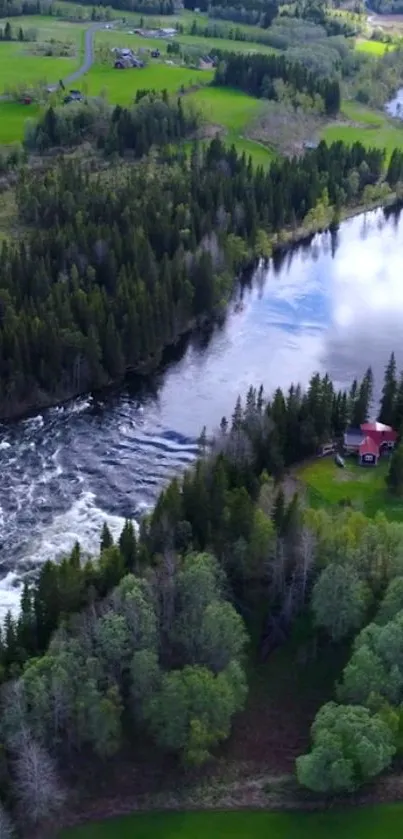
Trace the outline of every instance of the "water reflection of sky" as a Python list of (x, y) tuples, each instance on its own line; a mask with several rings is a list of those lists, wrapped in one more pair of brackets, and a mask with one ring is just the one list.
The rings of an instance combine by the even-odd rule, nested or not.
[(311, 245), (288, 253), (282, 261), (257, 272), (250, 287), (244, 290), (242, 311), (230, 314), (223, 329), (217, 330), (206, 350), (192, 344), (182, 360), (166, 373), (160, 394), (162, 411), (173, 427), (216, 423), (220, 416), (231, 411), (237, 395), (244, 393), (250, 384), (264, 383), (266, 390), (271, 391), (277, 386), (287, 388), (291, 382), (306, 384), (314, 371), (327, 371), (338, 385), (349, 385), (354, 377), (362, 375), (368, 365), (372, 366), (377, 382), (381, 383), (384, 366), (391, 351), (395, 351), (398, 361), (403, 364), (403, 219), (392, 217), (387, 220), (381, 210), (351, 220), (343, 225), (335, 237), (329, 233), (315, 237)]

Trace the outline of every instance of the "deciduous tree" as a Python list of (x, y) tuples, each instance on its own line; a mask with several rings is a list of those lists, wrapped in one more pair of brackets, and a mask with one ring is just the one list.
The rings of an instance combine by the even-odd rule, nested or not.
[(353, 631), (359, 629), (363, 624), (370, 600), (370, 593), (366, 584), (361, 581), (356, 572), (351, 566), (331, 563), (321, 573), (314, 587), (312, 595), (312, 607), (316, 624), (325, 628), (333, 640), (338, 641)]
[(299, 757), (296, 762), (298, 780), (304, 786), (316, 792), (331, 793), (354, 790), (361, 784), (377, 775), (390, 764), (395, 751), (391, 730), (379, 716), (371, 716), (369, 709), (358, 706), (345, 706), (330, 702), (322, 707), (316, 717), (311, 730), (312, 742), (312, 749), (309, 754)]

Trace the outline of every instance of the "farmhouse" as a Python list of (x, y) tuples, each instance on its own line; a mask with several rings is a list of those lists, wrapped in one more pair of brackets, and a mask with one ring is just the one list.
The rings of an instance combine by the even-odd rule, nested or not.
[(357, 455), (359, 463), (364, 466), (369, 465), (376, 466), (380, 457), (388, 453), (394, 448), (397, 438), (397, 432), (391, 427), (378, 422), (370, 422), (361, 424), (360, 429), (348, 429), (344, 435), (344, 448), (346, 453)]
[(112, 51), (115, 55), (116, 59), (114, 63), (115, 70), (116, 69), (141, 68), (144, 67), (144, 62), (139, 59), (130, 48), (113, 48)]

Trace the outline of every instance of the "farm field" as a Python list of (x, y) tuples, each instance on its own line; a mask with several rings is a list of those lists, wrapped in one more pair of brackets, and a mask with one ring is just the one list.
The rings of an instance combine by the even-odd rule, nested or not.
[(245, 127), (258, 113), (262, 105), (261, 101), (241, 91), (234, 89), (214, 87), (208, 87), (189, 94), (188, 99), (200, 107), (208, 120), (214, 124), (218, 124), (235, 133), (240, 133)]
[[(11, 21), (12, 27), (23, 27), (23, 29), (34, 29), (37, 33), (37, 43), (43, 43), (53, 38), (59, 41), (74, 43), (77, 55), (70, 57), (38, 56), (34, 55), (35, 43), (22, 43), (18, 41), (0, 42), (0, 94), (11, 87), (21, 85), (33, 85), (43, 82), (53, 83), (77, 69), (81, 61), (85, 25), (68, 23), (59, 21), (52, 17), (26, 16)], [(0, 20), (0, 26), (5, 25), (5, 20)]]
[(17, 42), (1, 42), (0, 47), (0, 76), (1, 80), (0, 87), (2, 93), (12, 86), (19, 85), (31, 85), (43, 82), (53, 83), (77, 69), (80, 63), (80, 55), (71, 58), (47, 56), (36, 56), (29, 53), (30, 45)]
[(384, 839), (400, 839), (403, 816), (403, 804), (392, 804), (350, 809), (343, 811), (331, 811), (316, 813), (303, 813), (299, 812), (285, 813), (257, 811), (170, 813), (137, 814), (97, 824), (91, 824), (63, 832), (59, 839), (203, 839), (207, 836), (211, 839), (288, 839)]
[(127, 105), (132, 103), (137, 90), (146, 88), (160, 90), (165, 89), (169, 92), (177, 92), (181, 87), (188, 88), (195, 85), (206, 84), (213, 78), (213, 71), (204, 71), (175, 66), (168, 66), (162, 63), (154, 63), (141, 70), (126, 70), (122, 71), (116, 70), (111, 66), (95, 64), (88, 73), (77, 83), (77, 87), (85, 91), (87, 95), (95, 96), (104, 94), (109, 102)]
[(39, 115), (41, 106), (34, 104), (26, 106), (17, 102), (0, 102), (0, 144), (10, 144), (23, 140), (26, 121), (29, 119), (36, 119)]
[(388, 469), (389, 463), (387, 459), (380, 461), (377, 467), (373, 468), (359, 466), (353, 458), (346, 458), (346, 468), (342, 469), (336, 466), (332, 457), (317, 460), (296, 470), (296, 475), (307, 488), (309, 502), (314, 506), (321, 506), (338, 505), (342, 502), (348, 500), (369, 516), (373, 516), (379, 511), (383, 511), (389, 520), (403, 521), (403, 502), (389, 495), (386, 488), (385, 479)]
[[(144, 24), (147, 28), (172, 27), (177, 24), (181, 24), (187, 32), (195, 20), (200, 25), (212, 25), (216, 24), (225, 27), (237, 28), (243, 32), (253, 40), (253, 35), (262, 35), (262, 30), (259, 26), (211, 18), (205, 13), (182, 9), (179, 13), (172, 15), (143, 15)], [(127, 10), (117, 9), (110, 5), (108, 7), (110, 11), (110, 20), (122, 20), (134, 26), (139, 26), (142, 15), (138, 12), (132, 12)], [(66, 0), (57, 5), (73, 13), (77, 12), (77, 5)], [(92, 9), (92, 5), (79, 5), (78, 12), (85, 14), (90, 21)]]
[(36, 29), (38, 42), (54, 38), (60, 41), (73, 41), (79, 45), (81, 36), (87, 26), (87, 22), (76, 22), (65, 21), (51, 15), (29, 15), (10, 18), (6, 18), (0, 19), (0, 27), (4, 27), (7, 20), (11, 23), (12, 28), (18, 29), (20, 26), (24, 29)]
[(369, 147), (385, 148), (387, 159), (389, 159), (394, 149), (403, 147), (403, 126), (394, 124), (385, 117), (378, 116), (379, 122), (369, 123), (369, 116), (367, 113), (366, 123), (361, 126), (351, 125), (341, 123), (333, 123), (324, 127), (321, 133), (321, 137), (328, 143), (332, 143), (340, 140), (348, 144), (352, 144), (358, 141)]
[[(274, 48), (251, 41), (238, 41), (230, 39), (196, 36), (185, 34), (179, 34), (174, 40), (180, 44), (200, 49), (208, 53), (213, 49), (244, 53), (260, 52), (267, 54), (278, 52)], [(115, 46), (122, 47), (130, 47), (136, 50), (140, 48), (154, 48), (158, 47), (164, 55), (167, 51), (167, 45), (169, 41), (159, 38), (146, 38), (140, 35), (130, 33), (130, 29), (118, 29), (114, 30), (100, 30), (95, 37), (95, 45), (108, 44), (111, 48)], [(147, 26), (151, 29), (151, 24), (147, 21)]]

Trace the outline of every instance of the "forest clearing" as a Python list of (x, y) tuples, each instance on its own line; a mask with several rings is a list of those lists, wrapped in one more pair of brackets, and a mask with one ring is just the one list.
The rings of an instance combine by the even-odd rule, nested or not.
[(315, 508), (330, 505), (351, 505), (368, 516), (373, 516), (379, 511), (383, 511), (389, 520), (403, 521), (403, 502), (390, 495), (387, 490), (385, 480), (389, 466), (389, 460), (385, 457), (375, 469), (361, 467), (351, 457), (346, 459), (345, 469), (339, 469), (331, 455), (323, 458), (319, 458), (309, 464), (296, 469), (296, 475), (308, 488), (309, 501)]

